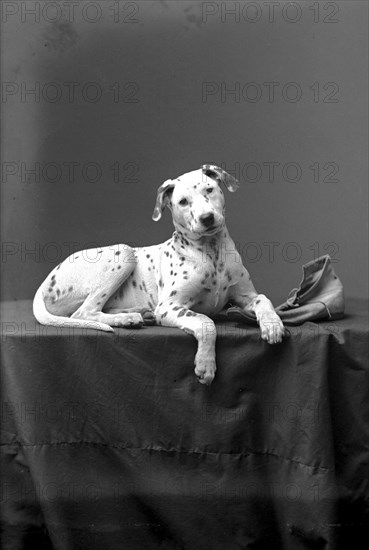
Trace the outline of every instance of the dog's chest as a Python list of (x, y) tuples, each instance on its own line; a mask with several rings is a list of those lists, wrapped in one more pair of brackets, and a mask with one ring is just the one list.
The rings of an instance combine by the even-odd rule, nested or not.
[(223, 308), (227, 300), (228, 292), (230, 285), (234, 284), (233, 278), (229, 264), (223, 259), (214, 255), (210, 255), (207, 257), (202, 257), (201, 263), (196, 263), (194, 268), (195, 274), (193, 287), (195, 291), (193, 310), (201, 312), (211, 314)]
[(231, 285), (235, 284), (239, 278), (237, 274), (237, 268), (224, 251), (230, 249), (219, 247), (194, 247), (178, 250), (169, 243), (163, 250), (161, 277), (163, 288), (159, 288), (159, 294), (166, 299), (173, 299), (195, 311), (211, 315), (221, 310), (227, 301), (228, 291)]

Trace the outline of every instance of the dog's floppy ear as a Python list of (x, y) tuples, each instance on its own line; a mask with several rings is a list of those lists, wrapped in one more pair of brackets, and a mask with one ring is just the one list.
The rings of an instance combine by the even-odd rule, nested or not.
[(202, 170), (205, 175), (215, 180), (219, 183), (220, 182), (224, 183), (229, 191), (234, 192), (238, 189), (240, 183), (236, 179), (220, 167), (215, 165), (205, 164), (202, 166)]
[(175, 185), (175, 181), (174, 183), (172, 179), (168, 179), (158, 188), (156, 202), (152, 217), (153, 220), (156, 221), (160, 220), (163, 210), (167, 203)]

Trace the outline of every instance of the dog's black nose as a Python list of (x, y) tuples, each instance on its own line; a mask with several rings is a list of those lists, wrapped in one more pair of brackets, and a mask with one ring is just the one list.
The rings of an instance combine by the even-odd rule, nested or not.
[(199, 218), (201, 222), (205, 227), (209, 227), (213, 225), (215, 220), (214, 218), (214, 214), (212, 213), (208, 213), (210, 214), (205, 214), (200, 216), (200, 218)]

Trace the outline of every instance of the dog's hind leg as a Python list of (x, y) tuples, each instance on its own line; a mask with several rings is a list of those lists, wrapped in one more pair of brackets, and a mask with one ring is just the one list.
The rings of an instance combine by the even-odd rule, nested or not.
[(133, 250), (129, 247), (125, 247), (122, 251), (118, 244), (116, 252), (112, 246), (108, 249), (113, 249), (115, 262), (109, 266), (107, 270), (103, 269), (103, 277), (101, 281), (97, 278), (95, 288), (92, 289), (81, 305), (71, 316), (71, 318), (78, 319), (85, 319), (104, 323), (112, 327), (138, 328), (144, 324), (143, 314), (147, 311), (139, 308), (128, 308), (124, 309), (112, 308), (102, 311), (105, 305), (109, 299), (127, 279), (135, 269), (137, 262)]
[(41, 324), (66, 327), (97, 328), (108, 331), (110, 327), (140, 327), (143, 323), (143, 317), (138, 311), (134, 312), (106, 313), (102, 311), (104, 305), (135, 269), (137, 262), (134, 249), (125, 245), (115, 245), (98, 249), (91, 249), (75, 253), (54, 269), (41, 285), (35, 296), (33, 307), (35, 317)]

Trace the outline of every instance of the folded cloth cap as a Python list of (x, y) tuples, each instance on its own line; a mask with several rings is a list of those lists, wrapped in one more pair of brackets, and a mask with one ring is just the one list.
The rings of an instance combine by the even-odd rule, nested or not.
[[(344, 317), (344, 299), (343, 286), (332, 266), (330, 255), (324, 255), (302, 266), (303, 273), (303, 277), (299, 287), (291, 290), (286, 301), (275, 308), (283, 323), (287, 325), (299, 325), (307, 321), (326, 320), (335, 320)], [(257, 324), (255, 314), (251, 311), (246, 311), (238, 307), (232, 307), (227, 310), (227, 319), (234, 320), (250, 324)]]

